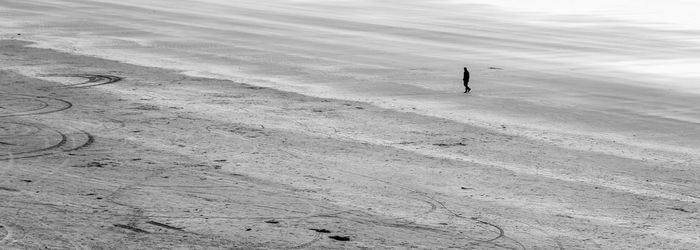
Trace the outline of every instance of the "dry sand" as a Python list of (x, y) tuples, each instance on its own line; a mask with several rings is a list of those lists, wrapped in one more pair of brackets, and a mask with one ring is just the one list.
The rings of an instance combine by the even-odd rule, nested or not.
[(554, 142), (506, 133), (507, 128), (490, 129), (438, 118), (380, 108), (363, 103), (312, 97), (223, 80), (191, 77), (169, 70), (139, 66), (26, 46), (28, 42), (0, 41), (0, 164), (0, 249), (230, 249), (339, 248), (584, 249), (700, 249), (697, 154), (643, 148), (643, 152), (613, 154), (558, 145)]

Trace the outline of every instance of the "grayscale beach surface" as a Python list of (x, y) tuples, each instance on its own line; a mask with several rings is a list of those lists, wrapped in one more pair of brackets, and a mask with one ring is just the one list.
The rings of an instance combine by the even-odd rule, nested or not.
[[(388, 248), (549, 249), (700, 249), (700, 150), (700, 77), (692, 68), (700, 63), (700, 31), (591, 16), (547, 16), (458, 1), (200, 1), (89, 1), (83, 0), (29, 1), (1, 0), (0, 6), (0, 249), (78, 248), (99, 249), (205, 248), (278, 249)], [(472, 94), (462, 94), (462, 67), (470, 69)]]

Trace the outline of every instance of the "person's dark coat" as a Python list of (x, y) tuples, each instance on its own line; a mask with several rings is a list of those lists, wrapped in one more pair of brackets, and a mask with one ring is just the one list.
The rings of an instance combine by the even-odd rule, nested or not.
[(471, 90), (468, 85), (470, 77), (470, 74), (466, 67), (464, 67), (464, 74), (463, 78), (465, 90), (464, 93), (468, 93)]

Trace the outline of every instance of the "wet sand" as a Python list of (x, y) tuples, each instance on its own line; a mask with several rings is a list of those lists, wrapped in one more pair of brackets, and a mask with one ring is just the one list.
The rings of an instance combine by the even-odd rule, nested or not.
[[(0, 247), (4, 249), (73, 248), (162, 248), (249, 249), (314, 248), (319, 249), (364, 248), (569, 249), (692, 249), (700, 247), (697, 154), (645, 148), (638, 152), (611, 154), (598, 150), (563, 147), (554, 142), (510, 134), (507, 127), (493, 129), (412, 113), (381, 108), (364, 103), (308, 96), (224, 80), (186, 76), (178, 72), (29, 47), (21, 41), (1, 41), (0, 46), (0, 117), (1, 169), (0, 196)], [(23, 69), (25, 75), (6, 69)]]

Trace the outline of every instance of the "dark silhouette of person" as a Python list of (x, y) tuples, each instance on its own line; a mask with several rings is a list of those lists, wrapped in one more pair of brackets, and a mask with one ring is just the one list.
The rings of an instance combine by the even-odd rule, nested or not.
[(466, 67), (464, 67), (464, 74), (463, 79), (465, 90), (464, 94), (465, 93), (467, 93), (471, 91), (471, 89), (468, 85), (470, 78), (470, 74)]

